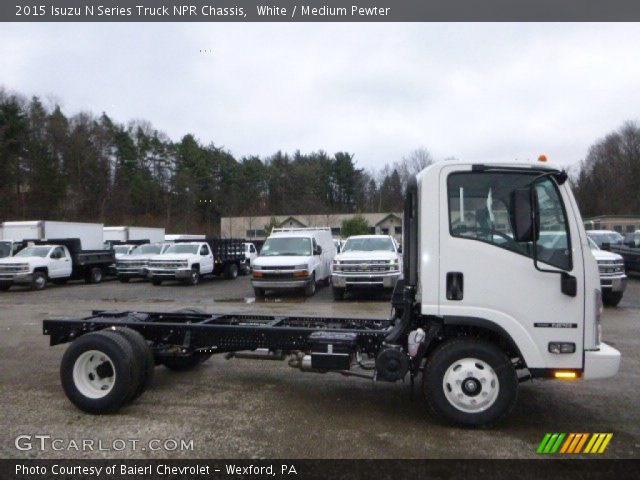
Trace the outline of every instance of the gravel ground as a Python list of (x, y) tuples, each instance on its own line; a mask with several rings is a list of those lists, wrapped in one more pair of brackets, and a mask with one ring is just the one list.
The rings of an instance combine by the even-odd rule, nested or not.
[[(0, 371), (0, 457), (29, 458), (410, 458), (536, 458), (535, 449), (546, 432), (614, 432), (614, 436), (604, 456), (612, 458), (640, 458), (640, 410), (637, 406), (640, 383), (640, 279), (633, 279), (619, 308), (604, 310), (605, 340), (623, 352), (622, 370), (616, 378), (604, 381), (567, 383), (538, 381), (521, 384), (517, 407), (509, 417), (491, 428), (467, 430), (449, 426), (429, 414), (417, 388), (412, 400), (408, 383), (388, 384), (330, 374), (306, 374), (290, 368), (285, 362), (231, 359), (215, 356), (193, 372), (177, 373), (158, 367), (151, 387), (139, 400), (116, 415), (92, 416), (81, 413), (65, 397), (60, 385), (58, 369), (65, 346), (48, 347), (48, 338), (41, 334), (41, 320), (50, 316), (86, 316), (94, 309), (172, 310), (194, 306), (210, 312), (233, 311), (383, 318), (389, 315), (389, 302), (372, 296), (362, 296), (334, 304), (328, 288), (321, 288), (311, 300), (292, 294), (255, 303), (248, 277), (231, 281), (211, 279), (194, 288), (168, 283), (158, 288), (143, 282), (124, 284), (112, 281), (97, 285), (74, 284), (50, 287), (40, 293), (17, 289), (0, 293), (0, 316), (2, 364)], [(15, 438), (19, 435), (50, 435), (63, 450), (53, 450), (48, 439), (46, 449), (16, 450)], [(193, 449), (151, 451), (150, 439), (193, 440)], [(72, 441), (94, 440), (94, 451), (75, 452)], [(113, 450), (121, 447), (120, 438), (128, 445), (122, 452)], [(131, 440), (139, 439), (135, 450)]]

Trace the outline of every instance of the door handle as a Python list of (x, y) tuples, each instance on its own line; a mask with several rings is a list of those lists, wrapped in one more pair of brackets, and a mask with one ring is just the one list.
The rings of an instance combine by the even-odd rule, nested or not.
[(463, 299), (464, 284), (463, 273), (459, 272), (448, 272), (446, 276), (446, 298), (449, 300), (459, 301)]

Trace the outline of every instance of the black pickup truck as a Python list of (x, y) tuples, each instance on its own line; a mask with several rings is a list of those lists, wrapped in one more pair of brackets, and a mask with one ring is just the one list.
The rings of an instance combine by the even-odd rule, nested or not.
[(635, 231), (637, 232), (627, 234), (621, 244), (604, 244), (602, 248), (622, 256), (625, 264), (625, 269), (627, 273), (632, 272), (640, 273), (640, 231)]

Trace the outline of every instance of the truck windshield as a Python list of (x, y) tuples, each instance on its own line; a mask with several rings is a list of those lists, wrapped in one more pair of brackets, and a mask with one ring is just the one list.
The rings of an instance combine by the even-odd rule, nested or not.
[(14, 257), (40, 257), (45, 258), (52, 247), (31, 246), (24, 249), (17, 253)]
[(623, 240), (623, 236), (616, 232), (587, 232), (587, 235), (600, 247), (602, 247), (603, 243), (616, 244), (621, 244)]
[(273, 237), (267, 239), (264, 244), (261, 251), (261, 256), (310, 256), (312, 253), (312, 246), (310, 238), (298, 237)]
[(145, 244), (146, 245), (141, 245), (135, 248), (131, 253), (132, 255), (153, 254), (153, 255), (161, 253), (161, 245)]
[(128, 246), (114, 246), (114, 248), (113, 249), (116, 254), (127, 254), (129, 250), (130, 247)]
[(390, 238), (349, 238), (346, 243), (343, 249), (344, 252), (351, 251), (363, 251), (367, 252), (376, 251), (395, 251), (393, 243)]
[(10, 257), (11, 253), (11, 244), (8, 242), (0, 242), (0, 258)]
[(175, 244), (168, 248), (165, 252), (165, 254), (197, 254), (200, 245), (186, 244)]

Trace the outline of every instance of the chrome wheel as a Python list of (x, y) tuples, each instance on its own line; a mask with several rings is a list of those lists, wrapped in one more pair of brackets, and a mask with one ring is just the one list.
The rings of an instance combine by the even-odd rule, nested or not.
[(489, 364), (477, 358), (463, 358), (450, 365), (443, 378), (443, 388), (445, 396), (449, 403), (457, 409), (466, 413), (477, 413), (488, 409), (495, 403), (499, 393), (499, 380), (497, 374)]
[(80, 355), (75, 361), (73, 369), (73, 380), (76, 387), (79, 392), (86, 397), (93, 399), (97, 399), (105, 397), (113, 388), (116, 378), (115, 369), (112, 360), (104, 353), (97, 350), (88, 350)]

